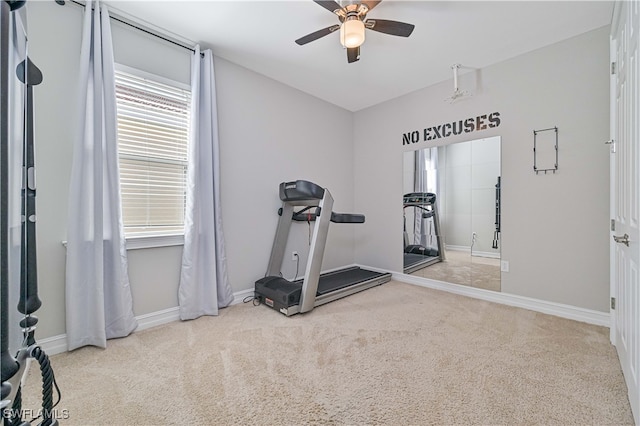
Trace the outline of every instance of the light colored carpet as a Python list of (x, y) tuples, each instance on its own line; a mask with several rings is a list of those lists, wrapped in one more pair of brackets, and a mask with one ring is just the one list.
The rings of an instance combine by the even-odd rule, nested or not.
[[(386, 284), (316, 308), (313, 312), (288, 318), (264, 306), (237, 305), (222, 310), (220, 316), (169, 324), (137, 333), (127, 338), (109, 341), (107, 350), (89, 347), (52, 357), (52, 364), (64, 397), (57, 409), (68, 410), (69, 416), (61, 425), (299, 425), (303, 424), (394, 425), (513, 425), (517, 424), (580, 425), (620, 425), (633, 423), (623, 378), (614, 348), (610, 345), (605, 328), (392, 281)], [(38, 397), (36, 377), (30, 377), (25, 390), (25, 405), (33, 406)], [(39, 374), (33, 367), (30, 374)]]
[(415, 271), (411, 275), (457, 284), (495, 291), (501, 291), (501, 285), (500, 259), (488, 258), (476, 256), (471, 256), (469, 251), (447, 250), (445, 261), (436, 263), (422, 269)]

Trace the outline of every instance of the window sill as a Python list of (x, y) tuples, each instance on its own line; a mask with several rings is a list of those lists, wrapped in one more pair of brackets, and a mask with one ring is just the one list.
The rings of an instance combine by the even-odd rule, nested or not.
[(148, 248), (176, 246), (184, 244), (184, 235), (181, 234), (174, 235), (132, 236), (126, 237), (126, 246), (127, 250), (142, 249)]
[[(138, 236), (126, 237), (126, 249), (128, 250), (154, 248), (176, 246), (184, 245), (184, 234), (179, 234), (177, 235), (168, 235)], [(67, 245), (67, 241), (62, 241), (62, 244), (66, 249)]]

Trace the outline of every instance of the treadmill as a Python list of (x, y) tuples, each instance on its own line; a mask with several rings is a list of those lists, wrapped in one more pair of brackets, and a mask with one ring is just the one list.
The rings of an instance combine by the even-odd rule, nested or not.
[(437, 249), (430, 249), (420, 245), (409, 245), (405, 225), (405, 236), (404, 234), (405, 246), (403, 260), (403, 272), (409, 274), (431, 265), (446, 260), (444, 244), (439, 221), (436, 200), (436, 194), (432, 193), (424, 193), (414, 192), (403, 195), (403, 208), (414, 208), (420, 212), (422, 219), (432, 219), (436, 236)]
[[(279, 194), (283, 206), (278, 210), (279, 218), (266, 275), (255, 283), (255, 296), (262, 303), (288, 316), (310, 311), (315, 307), (390, 281), (392, 274), (371, 271), (356, 266), (320, 274), (323, 256), (330, 222), (337, 223), (364, 223), (365, 219), (364, 215), (354, 214), (336, 213), (332, 211), (333, 199), (329, 191), (312, 182), (301, 180), (280, 183)], [(293, 221), (302, 222), (314, 222), (313, 230), (304, 278), (293, 282), (287, 280), (280, 276), (280, 269), (283, 261), (290, 228)], [(295, 207), (304, 207), (296, 212)]]

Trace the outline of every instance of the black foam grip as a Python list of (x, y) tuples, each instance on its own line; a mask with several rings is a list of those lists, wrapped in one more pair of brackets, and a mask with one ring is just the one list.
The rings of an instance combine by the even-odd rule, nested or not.
[(338, 213), (332, 212), (331, 217), (331, 221), (335, 223), (365, 223), (365, 216), (361, 214)]
[[(30, 175), (27, 171), (22, 196), (23, 201), (22, 212), (23, 217), (22, 230), (21, 273), (20, 299), (17, 307), (19, 312), (26, 315), (32, 314), (39, 309), (42, 304), (38, 296), (37, 272), (36, 227), (35, 219), (36, 211), (36, 197), (35, 182), (30, 181)], [(35, 166), (35, 155), (33, 99), (33, 85), (39, 84), (42, 80), (42, 73), (28, 57), (16, 71), (17, 75), (27, 86), (26, 109), (25, 113), (26, 123), (26, 132), (24, 141), (23, 160), (25, 170), (32, 170)]]

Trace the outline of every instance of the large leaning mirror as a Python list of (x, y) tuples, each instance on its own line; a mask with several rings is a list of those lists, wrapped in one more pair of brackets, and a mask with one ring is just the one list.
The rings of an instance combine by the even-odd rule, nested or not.
[(435, 280), (496, 291), (500, 291), (501, 203), (501, 191), (500, 136), (436, 147), (432, 147), (404, 153), (403, 206), (404, 219), (403, 240), (404, 273)]

